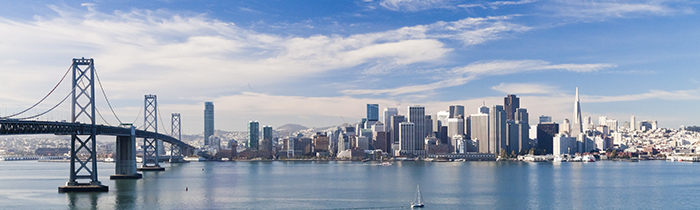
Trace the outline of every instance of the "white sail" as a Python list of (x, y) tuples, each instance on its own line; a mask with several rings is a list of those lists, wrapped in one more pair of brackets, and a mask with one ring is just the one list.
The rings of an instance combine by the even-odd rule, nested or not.
[(412, 209), (414, 207), (423, 207), (424, 205), (422, 200), (423, 200), (419, 185), (417, 185), (417, 189), (416, 194), (414, 201), (411, 205)]

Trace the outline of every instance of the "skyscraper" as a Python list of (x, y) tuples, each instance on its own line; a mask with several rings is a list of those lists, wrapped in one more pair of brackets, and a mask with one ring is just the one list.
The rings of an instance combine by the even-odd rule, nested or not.
[[(464, 135), (464, 119), (460, 118), (449, 118), (448, 121), (448, 136), (446, 136), (450, 139), (449, 144), (452, 150), (451, 152), (456, 153), (457, 149), (457, 139), (455, 139), (455, 135), (462, 136)], [(460, 137), (459, 139), (464, 139)]]
[(379, 104), (367, 104), (367, 121), (375, 121), (375, 122), (379, 120)]
[(405, 118), (405, 116), (401, 115), (396, 115), (391, 117), (391, 124), (393, 129), (392, 130), (391, 136), (393, 139), (393, 144), (399, 144), (400, 136), (400, 129), (399, 124), (406, 121)]
[(481, 114), (474, 114), (470, 115), (471, 121), (471, 139), (478, 141), (478, 153), (491, 153), (489, 150), (489, 114), (479, 113)]
[(255, 150), (259, 149), (259, 123), (256, 121), (249, 121), (248, 126), (248, 148)]
[(416, 105), (412, 106), (408, 106), (408, 122), (413, 123), (415, 127), (414, 132), (415, 130), (415, 150), (424, 150), (424, 144), (423, 140), (427, 136), (425, 133), (425, 108), (421, 106)]
[(399, 115), (398, 114), (398, 108), (388, 107), (384, 109), (384, 121), (383, 121), (386, 132), (389, 132), (392, 128), (391, 120), (391, 116)]
[(400, 153), (407, 154), (412, 154), (416, 149), (416, 142), (415, 144), (416, 139), (415, 137), (416, 131), (415, 124), (410, 122), (403, 122), (399, 124), (399, 140)]
[(540, 150), (545, 152), (545, 154), (553, 154), (554, 150), (553, 149), (554, 142), (553, 141), (554, 137), (559, 133), (559, 125), (555, 123), (549, 122), (544, 122), (537, 125), (537, 146), (536, 148)]
[(273, 129), (271, 126), (267, 125), (264, 125), (262, 131), (263, 129), (263, 135), (261, 147), (260, 149), (263, 150), (268, 151), (272, 151), (273, 135)]
[(540, 124), (545, 123), (552, 122), (552, 117), (550, 116), (541, 115), (539, 118), (539, 122)]
[(485, 102), (483, 102), (481, 107), (478, 108), (478, 113), (481, 114), (489, 114), (489, 109), (485, 104)]
[(465, 117), (464, 106), (460, 105), (451, 105), (449, 108), (449, 118), (463, 118)]
[(572, 124), (571, 135), (572, 137), (576, 137), (579, 134), (583, 132), (583, 120), (581, 114), (580, 102), (579, 95), (578, 87), (577, 86), (576, 91), (574, 109), (574, 114), (573, 119), (571, 123)]
[(489, 118), (489, 152), (493, 154), (500, 154), (501, 149), (507, 149), (507, 134), (506, 113), (502, 105), (494, 105), (490, 111)]
[[(449, 111), (438, 111), (436, 115), (436, 130), (439, 132), (442, 126), (447, 126), (447, 119), (448, 119), (450, 114)], [(446, 142), (448, 140), (446, 139), (442, 139)]]
[(516, 111), (520, 106), (519, 99), (515, 94), (508, 94), (504, 99), (504, 109), (506, 113), (506, 120), (515, 120), (515, 115), (514, 115)]
[(630, 128), (629, 126), (630, 131), (635, 131), (637, 127), (636, 125), (637, 125), (635, 116), (633, 116), (635, 115), (631, 116), (630, 124)]
[(213, 102), (205, 102), (204, 119), (204, 145), (210, 145), (209, 142), (209, 137), (213, 135), (214, 133), (214, 107)]

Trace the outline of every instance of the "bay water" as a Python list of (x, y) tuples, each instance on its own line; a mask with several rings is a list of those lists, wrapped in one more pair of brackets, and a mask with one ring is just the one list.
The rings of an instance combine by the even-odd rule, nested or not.
[(295, 161), (252, 162), (196, 162), (176, 164), (162, 163), (166, 170), (161, 172), (141, 172), (144, 178), (136, 180), (108, 180), (114, 169), (114, 163), (98, 163), (100, 181), (109, 187), (109, 193), (58, 193), (57, 188), (68, 180), (69, 163), (25, 161), (0, 161), (0, 208), (5, 209), (408, 209), (414, 198), (416, 185), (420, 185), (426, 209), (700, 209), (700, 164), (658, 161), (624, 162), (602, 161), (591, 163), (579, 163), (475, 162), (396, 162), (391, 166), (383, 166), (375, 162)]

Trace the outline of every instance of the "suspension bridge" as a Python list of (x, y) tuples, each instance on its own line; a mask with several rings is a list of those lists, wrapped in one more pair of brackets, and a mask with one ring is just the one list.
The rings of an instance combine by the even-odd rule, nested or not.
[[(66, 135), (71, 136), (70, 160), (70, 176), (65, 186), (58, 187), (58, 192), (108, 192), (108, 186), (102, 185), (98, 179), (97, 162), (97, 141), (96, 136), (116, 136), (115, 174), (109, 179), (138, 179), (143, 176), (137, 171), (161, 171), (165, 169), (159, 166), (159, 141), (171, 144), (171, 151), (170, 162), (184, 162), (183, 156), (192, 154), (195, 148), (181, 140), (180, 113), (172, 113), (170, 135), (159, 133), (158, 127), (159, 111), (156, 95), (145, 95), (143, 109), (144, 122), (142, 129), (138, 129), (131, 123), (124, 123), (119, 120), (106, 95), (94, 65), (94, 59), (77, 58), (73, 60), (72, 64), (58, 83), (48, 94), (37, 103), (22, 111), (5, 116), (0, 116), (0, 135), (26, 135), (43, 134)], [(47, 110), (31, 116), (21, 117), (36, 108), (50, 96), (72, 71), (72, 90), (58, 103)], [(97, 124), (96, 115), (106, 121), (95, 105), (95, 90), (96, 80), (112, 113), (119, 122), (119, 126)], [(32, 120), (51, 112), (65, 102), (70, 97), (71, 117), (70, 121), (59, 122)], [(136, 144), (138, 138), (143, 140), (142, 166), (137, 168), (136, 155)]]

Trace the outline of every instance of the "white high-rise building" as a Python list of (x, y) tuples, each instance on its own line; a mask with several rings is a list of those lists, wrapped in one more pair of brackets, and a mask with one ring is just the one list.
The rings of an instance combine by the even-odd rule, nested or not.
[(437, 114), (437, 125), (438, 125), (436, 129), (439, 131), (440, 127), (443, 126), (447, 126), (448, 124), (447, 119), (448, 119), (450, 114), (449, 111), (438, 111)]
[(597, 125), (607, 125), (607, 116), (600, 116), (599, 119), (599, 124)]
[(569, 119), (564, 119), (564, 120), (560, 127), (560, 133), (565, 134), (571, 134), (571, 127)]
[(489, 150), (489, 114), (479, 113), (481, 114), (474, 114), (470, 115), (471, 121), (471, 139), (477, 142), (478, 146), (478, 153), (494, 153)]
[(583, 132), (583, 120), (581, 114), (580, 101), (578, 88), (577, 86), (576, 91), (574, 109), (573, 119), (571, 123), (572, 125), (571, 132), (570, 136), (579, 136), (577, 135)]
[(609, 119), (608, 121), (607, 119), (605, 125), (607, 125), (611, 132), (618, 132), (618, 121), (613, 119)]
[(423, 140), (427, 136), (425, 132), (426, 128), (425, 113), (425, 108), (421, 106), (415, 105), (408, 107), (408, 122), (413, 123), (415, 127), (414, 132), (415, 130), (415, 150), (424, 150), (425, 144), (424, 146)]
[(629, 126), (630, 131), (634, 131), (637, 130), (636, 127), (636, 119), (634, 115), (632, 117), (631, 115), (630, 128)]
[(456, 152), (458, 148), (457, 145), (457, 139), (452, 138), (457, 135), (462, 136), (464, 135), (464, 119), (460, 118), (449, 118), (448, 121), (448, 138), (450, 138), (449, 145), (453, 148), (454, 148), (452, 152)]

